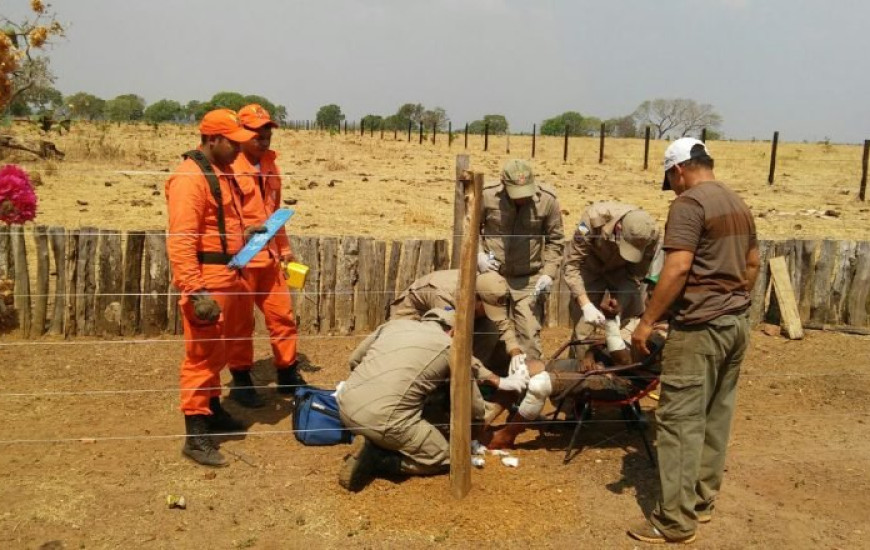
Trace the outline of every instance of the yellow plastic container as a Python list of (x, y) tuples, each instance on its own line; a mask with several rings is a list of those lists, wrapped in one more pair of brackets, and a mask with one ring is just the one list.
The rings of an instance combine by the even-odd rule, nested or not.
[(307, 275), (309, 271), (309, 267), (300, 263), (290, 262), (285, 267), (286, 282), (288, 287), (292, 289), (301, 289), (304, 287)]

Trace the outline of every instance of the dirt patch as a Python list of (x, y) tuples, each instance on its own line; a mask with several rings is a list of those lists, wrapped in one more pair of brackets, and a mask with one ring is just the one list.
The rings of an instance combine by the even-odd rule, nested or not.
[[(584, 451), (567, 465), (561, 465), (567, 433), (529, 431), (520, 437), (519, 469), (507, 469), (490, 458), (485, 468), (473, 471), (471, 495), (459, 504), (449, 496), (447, 477), (376, 481), (360, 494), (346, 494), (335, 482), (344, 447), (313, 448), (300, 446), (290, 434), (290, 402), (267, 389), (268, 407), (252, 413), (227, 406), (253, 424), (246, 437), (222, 443), (233, 460), (231, 467), (215, 471), (195, 466), (180, 456), (182, 422), (177, 407), (177, 370), (183, 344), (175, 338), (131, 344), (89, 341), (32, 343), (5, 339), (0, 351), (4, 372), (0, 404), (0, 502), (0, 545), (6, 548), (36, 548), (49, 541), (61, 541), (64, 548), (143, 548), (456, 547), (633, 548), (624, 534), (625, 527), (653, 507), (657, 481), (636, 434), (625, 432), (612, 413), (601, 411), (583, 436)], [(756, 332), (741, 380), (740, 396), (725, 485), (714, 522), (700, 529), (698, 548), (793, 547), (849, 548), (867, 546), (866, 511), (870, 505), (870, 449), (868, 424), (870, 338), (811, 332), (805, 341), (793, 342)], [(324, 369), (308, 376), (313, 383), (330, 387), (346, 375), (345, 359), (360, 337), (306, 337), (300, 347)], [(265, 385), (274, 382), (265, 342), (259, 340), (255, 380)], [(568, 332), (556, 329), (545, 331), (544, 348), (552, 351)], [(188, 510), (168, 510), (166, 494), (184, 494)]]

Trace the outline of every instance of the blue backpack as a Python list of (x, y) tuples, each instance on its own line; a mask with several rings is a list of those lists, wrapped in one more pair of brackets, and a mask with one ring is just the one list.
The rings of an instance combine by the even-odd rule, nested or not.
[(324, 446), (351, 442), (352, 434), (341, 423), (338, 406), (333, 390), (320, 389), (308, 386), (296, 388), (295, 395), (295, 406), (292, 423), (295, 437), (301, 444), (309, 446)]

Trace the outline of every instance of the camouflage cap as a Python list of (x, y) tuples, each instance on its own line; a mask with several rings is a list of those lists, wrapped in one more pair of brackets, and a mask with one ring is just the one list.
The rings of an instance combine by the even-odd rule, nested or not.
[(509, 289), (506, 281), (499, 273), (492, 271), (477, 275), (476, 283), (476, 292), (483, 304), (485, 314), (491, 320), (496, 322), (507, 319), (507, 313)]
[(514, 159), (507, 162), (502, 169), (501, 179), (504, 184), (508, 194), (511, 199), (517, 199), (532, 197), (536, 191), (536, 186), (534, 180), (534, 174), (531, 165), (526, 161), (519, 159)]
[(432, 321), (440, 323), (444, 327), (451, 329), (455, 328), (455, 311), (451, 309), (433, 308), (428, 311), (422, 316), (421, 321)]
[(622, 233), (618, 242), (620, 256), (625, 260), (632, 263), (637, 263), (642, 260), (644, 252), (656, 239), (656, 229), (655, 222), (649, 214), (640, 208), (625, 214), (621, 220)]

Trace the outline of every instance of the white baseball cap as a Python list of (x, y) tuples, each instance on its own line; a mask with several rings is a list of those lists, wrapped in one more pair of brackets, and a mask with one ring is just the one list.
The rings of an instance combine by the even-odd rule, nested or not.
[(664, 168), (665, 174), (663, 182), (662, 190), (670, 190), (671, 188), (667, 178), (667, 171), (677, 165), (692, 159), (711, 157), (705, 143), (697, 139), (685, 137), (676, 140), (670, 144), (665, 153), (664, 160)]

